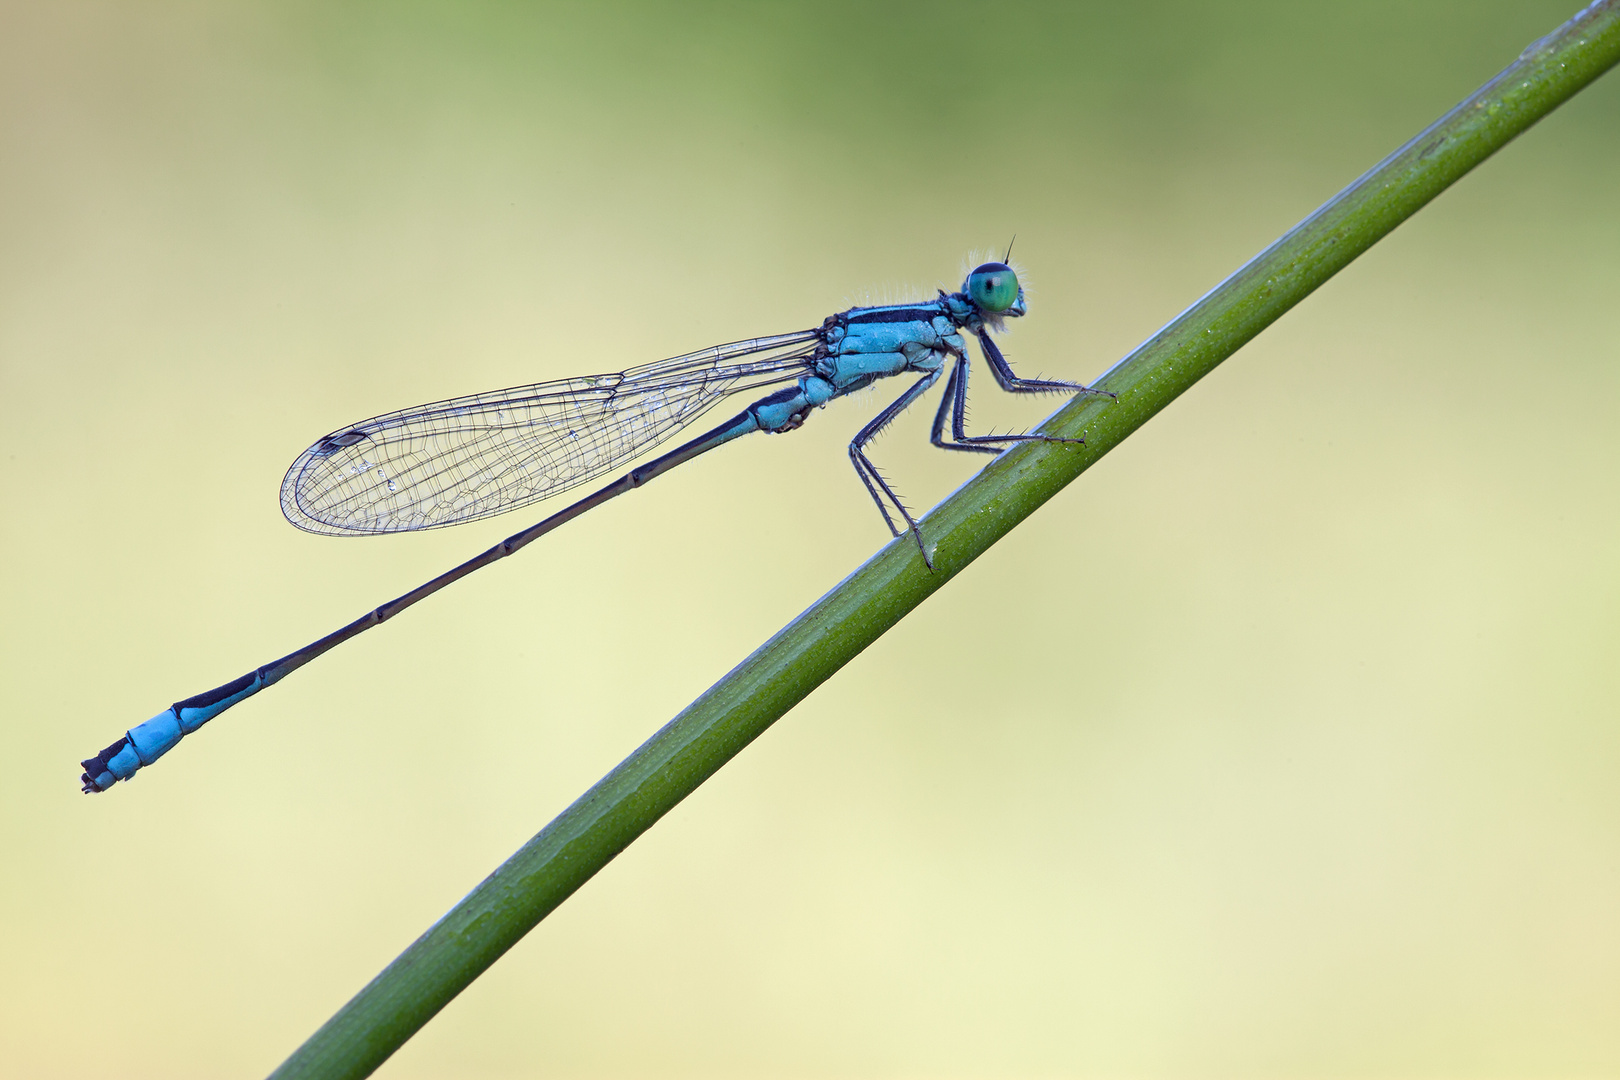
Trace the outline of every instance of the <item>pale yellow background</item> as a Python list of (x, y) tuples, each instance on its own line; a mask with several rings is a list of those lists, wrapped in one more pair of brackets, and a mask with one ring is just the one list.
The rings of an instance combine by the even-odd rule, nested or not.
[[(805, 327), (850, 304), (958, 284), (967, 253), (1016, 241), (1033, 288), (1007, 351), (1024, 373), (1090, 378), (1573, 11), (1574, 1), (1418, 4), (460, 6), (8, 4), (0, 16), (0, 633), (0, 1074), (25, 1078), (261, 1076), (481, 877), (674, 713), (886, 539), (843, 451), (850, 434), (899, 388), (832, 406), (791, 437), (750, 437), (596, 513), (324, 659), (220, 720), (128, 788), (81, 797), (75, 763), (163, 707), (282, 654), (534, 520), (533, 512), (436, 534), (341, 542), (298, 534), (279, 515), (281, 471), (314, 438), (350, 420), (452, 394), (631, 365), (720, 341)], [(1464, 181), (1187, 395), (823, 688), (588, 885), (383, 1068), (392, 1077), (1581, 1077), (1620, 1073), (1620, 76), (1611, 75)], [(920, 510), (968, 476), (976, 462), (929, 449), (925, 406), (877, 444), (880, 462)], [(981, 375), (974, 424), (1023, 427), (1057, 402), (1006, 402)]]

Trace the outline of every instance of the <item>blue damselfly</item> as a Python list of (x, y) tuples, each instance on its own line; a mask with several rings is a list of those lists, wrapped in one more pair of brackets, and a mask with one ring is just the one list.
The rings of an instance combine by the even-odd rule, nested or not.
[(335, 431), (316, 442), (293, 462), (281, 486), (281, 506), (286, 517), (302, 530), (329, 535), (358, 535), (420, 530), (459, 524), (510, 511), (600, 478), (689, 425), (724, 397), (773, 389), (727, 422), (626, 473), (599, 490), (304, 648), (207, 692), (178, 702), (83, 763), (83, 791), (102, 792), (152, 762), (207, 721), (336, 646), (477, 569), (513, 553), (556, 527), (710, 449), (753, 431), (780, 433), (799, 428), (813, 409), (893, 375), (916, 375), (911, 386), (860, 430), (848, 446), (853, 466), (895, 537), (910, 533), (930, 570), (932, 562), (919, 525), (866, 455), (865, 445), (950, 369), (930, 437), (942, 449), (995, 454), (1020, 441), (1069, 441), (1042, 434), (968, 435), (964, 432), (969, 363), (964, 334), (974, 335), (995, 380), (1006, 392), (1104, 393), (1077, 383), (1017, 377), (990, 335), (1008, 318), (1025, 315), (1027, 302), (1015, 272), (1003, 261), (976, 266), (959, 291), (914, 303), (855, 308), (830, 316), (817, 328), (721, 345), (609, 375), (570, 378), (462, 397), (382, 415)]

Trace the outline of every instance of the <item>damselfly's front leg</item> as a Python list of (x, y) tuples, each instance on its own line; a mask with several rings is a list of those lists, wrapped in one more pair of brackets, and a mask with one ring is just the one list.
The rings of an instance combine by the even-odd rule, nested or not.
[[(1064, 381), (1037, 379), (1024, 379), (1017, 377), (987, 331), (981, 328), (977, 335), (993, 375), (1004, 391), (1017, 393), (1074, 392), (1117, 398), (1117, 394), (1092, 388), (1083, 384)], [(965, 375), (963, 390), (965, 394)]]
[[(934, 421), (931, 436), (932, 443), (940, 448), (996, 454), (1005, 450), (1010, 443), (1035, 441), (1083, 444), (1084, 439), (1053, 436), (1039, 433), (968, 436), (965, 431), (969, 362), (965, 352), (958, 355)], [(1076, 392), (1112, 397), (1117, 395), (1076, 383), (1055, 380), (1025, 379), (1018, 378), (987, 332), (981, 329), (978, 333), (986, 358), (999, 385), (1006, 391), (1017, 393)], [(946, 441), (943, 431), (948, 411), (951, 419), (953, 441)]]

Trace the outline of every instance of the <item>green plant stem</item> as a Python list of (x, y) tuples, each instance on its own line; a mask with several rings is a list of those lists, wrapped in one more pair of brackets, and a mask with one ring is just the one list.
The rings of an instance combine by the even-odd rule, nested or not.
[(933, 545), (934, 572), (928, 572), (910, 536), (892, 543), (751, 655), (576, 801), (410, 946), (283, 1063), (274, 1077), (360, 1077), (368, 1075), (468, 984), (618, 853), (787, 711), (1069, 482), (1204, 375), (1456, 180), (1620, 60), (1620, 0), (1601, 0), (1525, 51), (1514, 64), (1278, 240), (1119, 363), (1099, 381), (1119, 399), (1078, 398), (1057, 412), (1043, 430), (1087, 439), (1085, 444), (1029, 444), (1002, 455), (927, 516), (922, 528)]

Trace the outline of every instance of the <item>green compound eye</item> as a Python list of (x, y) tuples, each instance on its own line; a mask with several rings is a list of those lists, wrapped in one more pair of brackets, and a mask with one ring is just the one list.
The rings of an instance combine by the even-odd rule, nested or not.
[(1013, 270), (1005, 264), (996, 262), (979, 265), (969, 276), (966, 290), (971, 300), (983, 311), (994, 314), (1006, 311), (1016, 302), (1019, 292), (1017, 277)]

